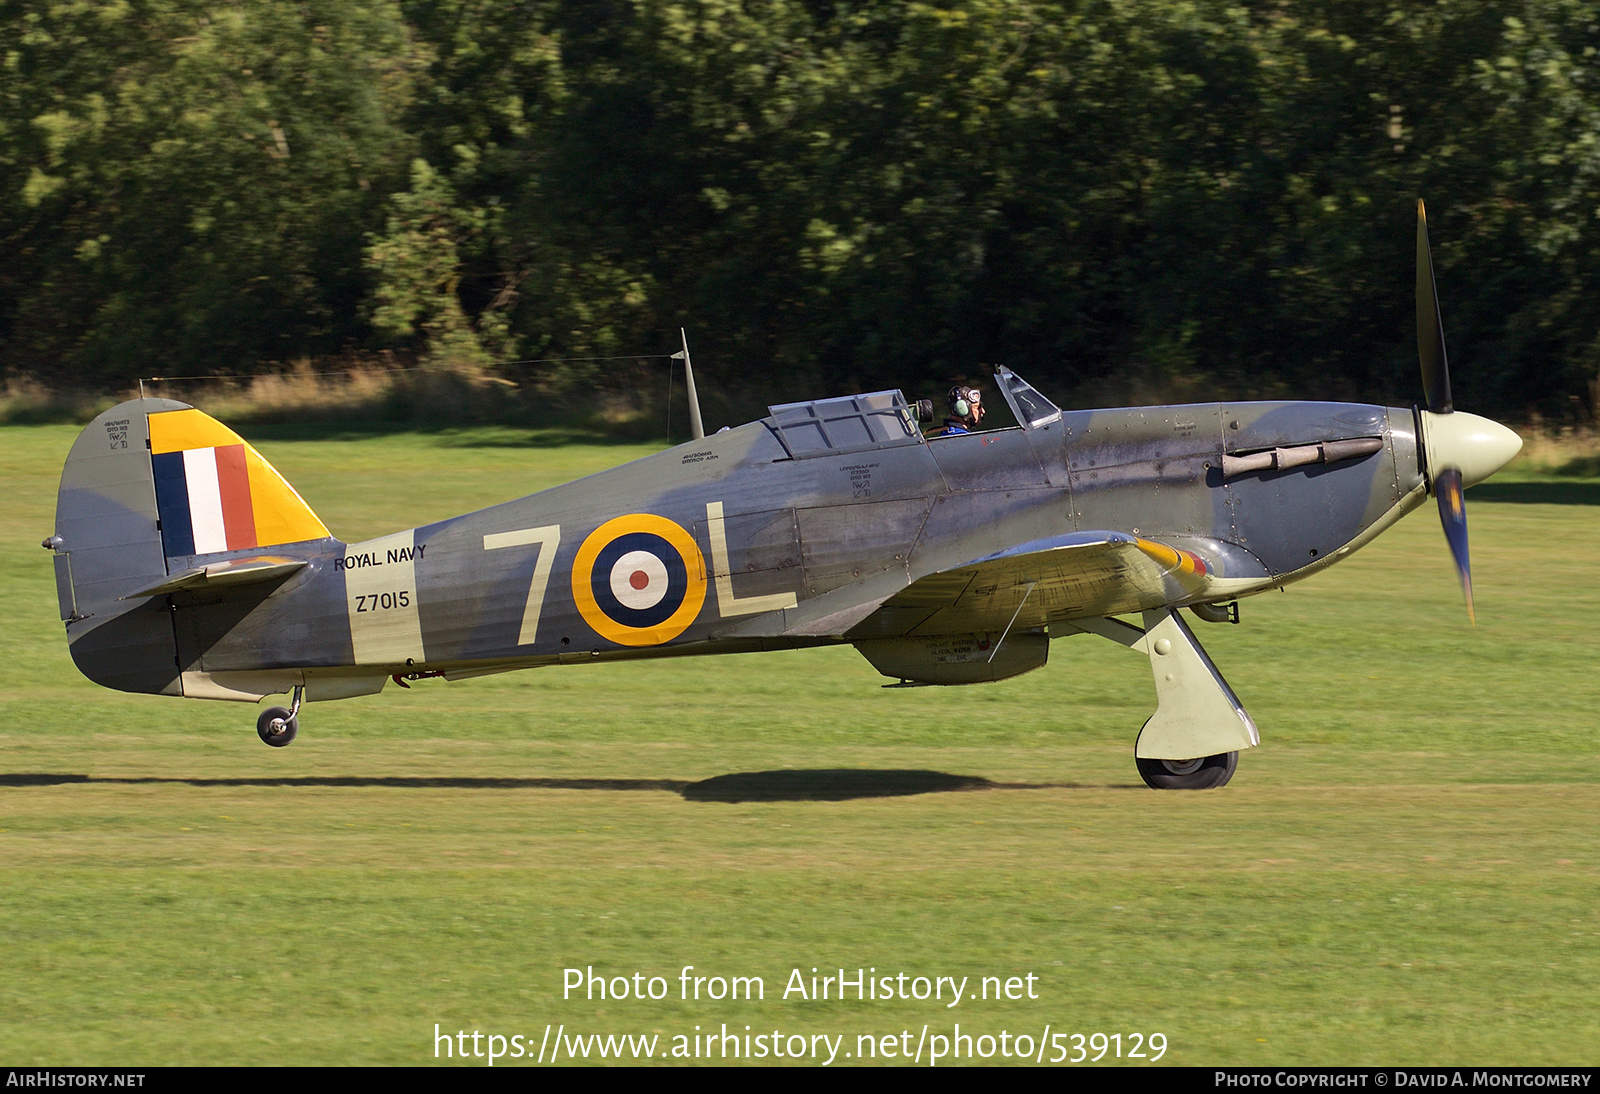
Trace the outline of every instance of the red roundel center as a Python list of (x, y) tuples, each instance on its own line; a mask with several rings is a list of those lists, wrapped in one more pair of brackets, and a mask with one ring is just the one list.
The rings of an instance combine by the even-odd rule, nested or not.
[(649, 583), (649, 575), (642, 570), (636, 570), (630, 576), (629, 583), (634, 590), (643, 590)]

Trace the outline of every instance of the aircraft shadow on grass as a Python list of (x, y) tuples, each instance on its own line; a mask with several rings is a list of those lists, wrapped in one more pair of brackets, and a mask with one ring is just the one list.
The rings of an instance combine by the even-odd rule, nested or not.
[(180, 784), (203, 787), (265, 787), (443, 789), (492, 790), (534, 789), (674, 792), (689, 801), (733, 803), (763, 801), (836, 801), (962, 791), (1064, 789), (1134, 789), (1137, 784), (1091, 787), (1085, 784), (996, 782), (980, 777), (912, 769), (790, 769), (773, 771), (732, 773), (694, 782), (668, 779), (610, 779), (501, 777), (363, 776), (303, 776), (222, 778), (141, 776), (105, 777), (71, 773), (28, 773), (0, 774), (0, 787), (32, 787), (77, 784), (145, 785)]

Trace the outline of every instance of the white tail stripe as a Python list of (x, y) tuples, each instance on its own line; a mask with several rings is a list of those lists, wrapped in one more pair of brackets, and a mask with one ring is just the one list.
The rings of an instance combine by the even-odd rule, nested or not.
[(216, 449), (211, 447), (185, 450), (183, 455), (193, 533), (195, 555), (227, 551), (227, 540), (216, 460)]

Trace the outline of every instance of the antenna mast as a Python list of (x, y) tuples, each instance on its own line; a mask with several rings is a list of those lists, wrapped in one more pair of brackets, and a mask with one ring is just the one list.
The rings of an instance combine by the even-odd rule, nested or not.
[(673, 359), (682, 359), (685, 368), (691, 431), (693, 439), (703, 439), (705, 435), (685, 332), (683, 327), (679, 329), (683, 347), (680, 352), (671, 355)]

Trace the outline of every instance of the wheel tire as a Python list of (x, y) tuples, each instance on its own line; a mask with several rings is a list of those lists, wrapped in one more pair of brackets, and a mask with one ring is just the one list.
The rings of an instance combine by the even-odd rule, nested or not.
[(1195, 790), (1219, 788), (1227, 784), (1236, 770), (1239, 752), (1234, 751), (1206, 757), (1182, 761), (1136, 758), (1136, 763), (1140, 776), (1149, 787), (1160, 790)]
[(298, 727), (297, 718), (288, 709), (280, 707), (267, 708), (259, 717), (257, 725), (258, 735), (265, 744), (274, 747), (285, 747), (295, 739)]

